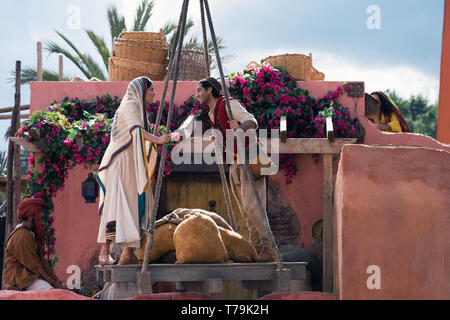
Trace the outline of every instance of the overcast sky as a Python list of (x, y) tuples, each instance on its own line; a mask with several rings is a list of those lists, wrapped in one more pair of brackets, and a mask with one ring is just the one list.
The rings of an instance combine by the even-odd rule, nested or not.
[[(217, 34), (224, 38), (226, 47), (222, 54), (232, 56), (224, 67), (225, 73), (240, 71), (250, 61), (258, 61), (270, 55), (286, 53), (312, 53), (314, 66), (326, 75), (325, 80), (365, 81), (367, 91), (394, 89), (404, 98), (419, 93), (434, 102), (438, 99), (444, 0), (235, 0), (209, 0), (210, 8)], [(14, 102), (14, 90), (11, 83), (7, 83), (8, 72), (14, 69), (16, 60), (21, 60), (23, 66), (36, 66), (36, 42), (50, 40), (63, 44), (53, 29), (60, 31), (73, 41), (81, 51), (89, 53), (101, 63), (100, 58), (83, 29), (92, 29), (98, 34), (103, 35), (107, 43), (111, 42), (105, 8), (110, 3), (116, 4), (126, 18), (127, 24), (131, 25), (139, 0), (22, 0), (18, 1), (0, 1), (0, 107), (12, 106)], [(148, 31), (158, 31), (169, 20), (178, 20), (182, 0), (155, 0), (154, 12), (150, 20)], [(201, 36), (198, 0), (190, 0), (189, 15), (197, 23), (191, 35)], [(45, 68), (57, 71), (58, 65), (57, 56), (44, 54), (43, 63)], [(0, 150), (6, 150), (7, 146), (3, 136), (10, 120), (0, 120)], [(64, 65), (65, 73), (79, 76), (83, 75), (66, 59)], [(29, 104), (29, 86), (22, 86), (22, 104)], [(80, 24), (74, 23), (74, 13), (79, 12)]]

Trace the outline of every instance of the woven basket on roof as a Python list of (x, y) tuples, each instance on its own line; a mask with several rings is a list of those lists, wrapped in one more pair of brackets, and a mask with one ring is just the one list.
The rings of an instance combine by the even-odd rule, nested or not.
[(154, 63), (166, 64), (168, 56), (168, 47), (156, 47), (144, 45), (136, 43), (132, 43), (121, 41), (116, 40), (114, 43), (114, 48), (113, 55), (114, 57), (132, 60), (153, 62)]
[(130, 32), (124, 31), (120, 33), (118, 38), (134, 40), (152, 41), (153, 40), (166, 40), (166, 38), (161, 28), (160, 32)]
[(299, 80), (321, 80), (326, 76), (324, 74), (319, 72), (313, 68), (312, 63), (312, 54), (310, 53), (309, 55), (297, 54), (287, 54), (272, 56), (266, 58), (261, 61), (262, 65), (263, 64), (267, 63), (275, 67), (280, 67), (286, 70), (294, 79)]
[(115, 57), (110, 58), (113, 64), (129, 68), (138, 69), (136, 70), (141, 70), (147, 73), (158, 74), (160, 74), (166, 71), (166, 64), (155, 63), (126, 59), (119, 58)]
[(311, 77), (311, 80), (322, 80), (322, 82), (325, 78), (325, 74), (321, 72), (320, 72), (316, 69), (313, 67), (312, 66), (313, 70)]
[(166, 40), (165, 39), (159, 40), (142, 40), (130, 39), (118, 38), (114, 38), (114, 43), (120, 43), (125, 44), (142, 46), (142, 45), (146, 46), (150, 46), (155, 48), (159, 48), (168, 49), (168, 44)]
[(153, 64), (147, 63), (137, 63), (134, 61), (127, 61), (124, 59), (113, 58), (109, 58), (109, 81), (130, 81), (138, 77), (144, 76), (148, 77), (153, 80), (163, 80), (166, 74), (166, 66), (162, 65)]
[[(182, 81), (195, 80), (200, 80), (206, 77), (206, 70), (205, 55), (203, 51), (183, 49), (182, 51), (178, 75), (178, 80)], [(170, 79), (173, 80), (174, 76), (174, 69), (170, 76)], [(209, 62), (211, 66), (211, 56), (209, 56)]]

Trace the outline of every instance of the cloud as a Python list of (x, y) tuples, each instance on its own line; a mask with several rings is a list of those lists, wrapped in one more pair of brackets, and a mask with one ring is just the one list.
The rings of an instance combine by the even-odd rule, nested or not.
[(370, 92), (380, 90), (394, 89), (402, 98), (408, 98), (412, 95), (421, 95), (428, 98), (430, 102), (437, 102), (439, 93), (439, 74), (435, 75), (427, 74), (415, 67), (410, 65), (386, 65), (384, 67), (358, 64), (348, 60), (343, 57), (324, 52), (313, 54), (313, 64), (319, 71), (324, 72), (326, 76), (325, 80), (332, 81), (365, 81), (366, 92)]
[[(367, 65), (362, 64), (358, 62), (351, 61), (344, 57), (332, 53), (320, 51), (312, 51), (314, 67), (325, 74), (325, 81), (364, 81), (366, 92), (370, 92), (379, 90), (384, 91), (388, 89), (395, 90), (402, 98), (408, 98), (412, 95), (421, 95), (427, 98), (432, 103), (437, 102), (439, 93), (439, 74), (435, 75), (428, 74), (411, 65), (385, 65), (384, 67)], [(241, 71), (250, 61), (255, 61), (259, 63), (268, 56), (289, 53), (299, 53), (299, 50), (288, 48), (280, 48), (276, 49), (268, 48), (256, 48), (248, 50), (248, 49), (241, 52), (237, 50), (225, 50), (224, 55), (232, 53), (232, 57), (229, 62), (224, 65), (224, 70), (225, 74)], [(212, 73), (213, 76), (220, 76), (216, 68)]]

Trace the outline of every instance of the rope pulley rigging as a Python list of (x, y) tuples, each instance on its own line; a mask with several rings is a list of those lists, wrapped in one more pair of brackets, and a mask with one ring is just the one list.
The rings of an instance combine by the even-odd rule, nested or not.
[[(188, 10), (189, 0), (183, 0), (181, 11), (175, 37), (175, 43), (171, 46), (169, 54), (169, 63), (156, 120), (153, 134), (158, 132), (170, 77), (173, 73), (173, 83), (168, 113), (167, 123), (170, 124), (172, 120), (174, 102), (182, 50)], [(199, 0), (202, 26), (205, 60), (205, 76), (208, 77), (210, 72), (205, 15), (207, 20), (214, 49), (217, 66), (220, 74), (220, 78), (223, 85), (223, 92), (230, 121), (234, 120), (230, 104), (230, 100), (225, 80), (213, 25), (208, 3), (208, 0)], [(156, 217), (158, 208), (161, 190), (163, 174), (163, 169), (165, 165), (167, 150), (167, 144), (164, 144), (162, 149), (157, 176), (154, 199), (149, 226), (146, 231), (147, 235), (147, 240), (141, 274), (147, 273), (149, 260), (149, 253), (152, 248)], [(263, 206), (256, 187), (254, 177), (249, 166), (247, 157), (243, 157), (245, 158), (244, 168), (252, 187), (252, 191), (257, 201), (259, 211), (264, 222), (265, 230), (271, 246), (277, 265), (277, 270), (283, 270), (283, 265), (278, 247), (275, 241), (271, 230), (266, 211)], [(225, 199), (228, 217), (233, 230), (236, 230), (230, 195), (223, 164), (222, 153), (217, 151), (222, 149), (221, 142), (215, 139), (216, 152), (215, 153), (220, 174)], [(243, 147), (243, 142), (238, 139), (238, 147)], [(147, 291), (151, 290), (151, 286), (147, 286)]]

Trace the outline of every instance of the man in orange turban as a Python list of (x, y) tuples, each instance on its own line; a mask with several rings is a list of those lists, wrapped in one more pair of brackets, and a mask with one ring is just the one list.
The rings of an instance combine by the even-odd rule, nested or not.
[(37, 198), (29, 198), (21, 201), (18, 206), (17, 211), (18, 218), (20, 222), (9, 235), (7, 245), (5, 252), (5, 259), (6, 267), (3, 273), (3, 288), (7, 290), (42, 290), (58, 288), (62, 288), (61, 283), (49, 265), (44, 257), (44, 243), (45, 233), (41, 219), (41, 213), (44, 207), (44, 200)]

